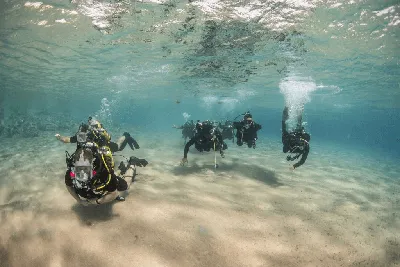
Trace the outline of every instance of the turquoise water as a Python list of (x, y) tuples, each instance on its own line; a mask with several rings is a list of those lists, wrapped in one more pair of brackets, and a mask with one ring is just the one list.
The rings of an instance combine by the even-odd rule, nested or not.
[(400, 143), (397, 137), (400, 101), (399, 78), (399, 7), (396, 1), (354, 1), (349, 3), (326, 1), (268, 1), (263, 4), (223, 1), (214, 4), (203, 2), (102, 1), (98, 2), (73, 0), (36, 2), (18, 1), (2, 1), (0, 31), (0, 55), (2, 104), (6, 123), (10, 123), (7, 118), (17, 111), (24, 114), (46, 114), (56, 121), (61, 117), (74, 121), (82, 121), (90, 114), (96, 114), (109, 123), (123, 123), (162, 130), (174, 123), (183, 122), (182, 113), (186, 112), (197, 120), (231, 118), (250, 109), (265, 127), (262, 133), (279, 136), (280, 114), (285, 102), (292, 107), (305, 105), (304, 115), (313, 139), (329, 140), (342, 145), (349, 144), (382, 149), (395, 157), (399, 157)]
[[(13, 229), (15, 210), (43, 215), (43, 210), (60, 210), (71, 216), (80, 215), (63, 186), (64, 150), (73, 151), (74, 146), (60, 144), (54, 137), (55, 132), (68, 136), (75, 134), (79, 124), (91, 116), (98, 118), (115, 139), (128, 130), (139, 142), (141, 149), (134, 152), (124, 151), (125, 156), (134, 155), (147, 158), (151, 164), (141, 171), (145, 177), (131, 193), (136, 201), (153, 210), (144, 195), (156, 203), (164, 203), (160, 196), (168, 196), (168, 203), (175, 203), (174, 195), (193, 201), (192, 195), (178, 195), (187, 190), (224, 196), (231, 189), (228, 184), (252, 193), (246, 197), (248, 206), (234, 206), (233, 211), (250, 209), (250, 214), (267, 221), (257, 207), (300, 201), (294, 209), (274, 206), (283, 220), (299, 215), (304, 207), (327, 213), (313, 215), (316, 223), (309, 228), (318, 233), (321, 225), (336, 225), (329, 212), (335, 212), (343, 226), (332, 243), (344, 241), (349, 246), (337, 247), (337, 251), (349, 252), (358, 238), (344, 222), (349, 218), (348, 226), (371, 223), (359, 226), (364, 245), (371, 241), (370, 233), (387, 237), (399, 230), (398, 192), (400, 147), (400, 5), (398, 1), (355, 0), (351, 1), (311, 0), (237, 1), (228, 0), (202, 1), (124, 0), (120, 1), (70, 0), (47, 0), (39, 2), (3, 0), (0, 4), (0, 157), (5, 160), (0, 165), (3, 175), (0, 179), (0, 208), (16, 207), (2, 218), (5, 232), (18, 235), (23, 227)], [(213, 155), (196, 153), (191, 147), (187, 170), (177, 166), (183, 154), (183, 142), (180, 131), (172, 128), (173, 124), (183, 124), (187, 118), (195, 120), (230, 120), (247, 111), (251, 111), (254, 120), (262, 125), (256, 150), (238, 147), (228, 141), (227, 159), (221, 160), (221, 173), (212, 173)], [(306, 129), (311, 135), (311, 151), (306, 163), (293, 173), (289, 172), (281, 144), (281, 118), (284, 105), (290, 106), (292, 123), (296, 111), (304, 108), (303, 117)], [(387, 251), (370, 261), (371, 266), (398, 266), (400, 239), (386, 239), (369, 250), (355, 249), (357, 255), (346, 266), (362, 262), (371, 251)], [(260, 264), (250, 261), (249, 266), (303, 266), (320, 264), (320, 260), (310, 257), (297, 263), (292, 260), (293, 251), (274, 263)], [(15, 266), (13, 239), (0, 239), (0, 258)], [(203, 259), (192, 265), (184, 261), (170, 262), (171, 266), (213, 266)], [(58, 216), (53, 231), (63, 232), (64, 226)], [(132, 218), (116, 208), (122, 214), (120, 220), (128, 226)], [(322, 247), (315, 238), (304, 251)], [(311, 204), (300, 190), (319, 197)], [(334, 257), (326, 266), (340, 266)], [(32, 188), (24, 189), (24, 174)], [(245, 266), (226, 262), (218, 266)], [(214, 217), (223, 216), (225, 211), (217, 210)], [(375, 225), (389, 225), (384, 231)], [(8, 253), (6, 259), (2, 253), (2, 245)], [(46, 266), (46, 260), (33, 266)], [(272, 196), (280, 195), (278, 200), (272, 202)], [(377, 191), (372, 193), (367, 190), (375, 186)], [(224, 188), (219, 193), (213, 186)], [(187, 255), (196, 254), (188, 249)], [(148, 266), (158, 266), (147, 261)], [(260, 188), (269, 194), (255, 190)], [(300, 258), (306, 254), (297, 252)]]

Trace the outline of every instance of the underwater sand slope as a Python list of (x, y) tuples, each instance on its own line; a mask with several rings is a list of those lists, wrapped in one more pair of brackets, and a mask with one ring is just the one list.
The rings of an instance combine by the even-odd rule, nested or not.
[[(184, 150), (178, 144), (172, 148), (160, 141), (142, 142), (141, 149), (132, 154), (150, 160), (148, 167), (138, 169), (137, 181), (131, 188), (125, 202), (91, 207), (78, 206), (64, 188), (64, 149), (73, 150), (73, 145), (66, 145), (51, 141), (51, 135), (30, 140), (3, 141), (0, 151), (2, 179), (0, 185), (0, 261), (3, 266), (227, 266), (400, 266), (400, 254), (399, 185), (392, 175), (388, 175), (372, 164), (355, 168), (350, 154), (318, 157), (318, 147), (313, 151), (305, 165), (293, 172), (289, 171), (283, 155), (275, 144), (261, 143), (256, 150), (231, 146), (227, 151), (225, 160), (217, 157), (220, 167), (215, 170), (213, 153), (197, 153), (190, 149), (188, 167), (178, 166)], [(131, 155), (131, 150), (121, 153), (126, 156)]]

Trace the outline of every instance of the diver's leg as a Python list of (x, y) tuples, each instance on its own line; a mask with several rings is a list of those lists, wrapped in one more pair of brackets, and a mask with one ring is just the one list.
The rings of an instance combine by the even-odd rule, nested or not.
[(287, 130), (286, 122), (288, 118), (288, 107), (285, 106), (284, 111), (283, 109), (282, 120), (282, 142), (284, 146), (284, 151), (286, 154), (285, 149), (286, 151), (285, 146), (287, 146), (289, 134)]
[(122, 151), (125, 147), (127, 144), (128, 143), (126, 139), (128, 139), (124, 136), (122, 136), (117, 140), (116, 144), (117, 142), (118, 147), (118, 151)]
[(302, 121), (303, 107), (297, 117), (297, 129), (302, 129)]
[(256, 142), (258, 139), (257, 131), (255, 131), (253, 132), (252, 145), (253, 149), (257, 148), (256, 147)]
[[(122, 172), (121, 167), (117, 173), (116, 172), (118, 182), (117, 189), (118, 192), (125, 191), (129, 190), (130, 186), (134, 181), (134, 177), (136, 176), (136, 166), (132, 165), (128, 166), (130, 167), (125, 167), (125, 165), (121, 161), (120, 168), (122, 164), (125, 169)], [(120, 201), (125, 201), (125, 198), (119, 195), (119, 192), (116, 197), (115, 200)], [(122, 173), (122, 177), (120, 176)]]
[(134, 181), (134, 179), (136, 175), (136, 166), (134, 165), (130, 165), (127, 169), (127, 170), (123, 176), (122, 176), (124, 180), (125, 180), (127, 184), (127, 188), (124, 190), (129, 190), (130, 186)]
[(288, 107), (285, 106), (282, 116), (282, 139), (283, 149), (283, 153), (287, 153), (290, 149), (290, 135), (288, 131), (287, 130), (286, 122), (289, 116), (288, 115)]
[(109, 147), (112, 153), (114, 153), (118, 151), (119, 151), (119, 147), (117, 143), (113, 142), (110, 142)]
[(237, 141), (237, 145), (240, 146), (244, 145), (243, 144), (243, 140), (241, 139), (243, 138), (242, 134), (238, 131), (236, 137)]
[(96, 203), (98, 204), (102, 204), (110, 202), (115, 200), (118, 196), (118, 191), (116, 190), (112, 192), (109, 192), (105, 195), (102, 197), (98, 199)]
[(285, 106), (284, 111), (283, 109), (282, 120), (282, 132), (285, 133), (283, 132), (287, 133), (286, 124), (287, 119), (288, 121), (289, 116), (288, 111), (288, 107)]

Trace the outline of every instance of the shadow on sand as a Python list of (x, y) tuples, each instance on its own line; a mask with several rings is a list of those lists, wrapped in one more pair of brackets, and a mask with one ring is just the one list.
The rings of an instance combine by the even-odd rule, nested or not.
[(79, 204), (75, 204), (72, 208), (73, 211), (77, 214), (81, 221), (83, 223), (87, 225), (92, 225), (93, 221), (99, 222), (102, 221), (106, 221), (119, 216), (114, 214), (113, 213), (113, 208), (112, 210), (113, 205), (117, 202), (114, 201), (113, 202), (100, 205), (97, 206), (95, 205), (84, 206)]
[(181, 176), (198, 173), (202, 173), (204, 170), (211, 169), (215, 171), (215, 173), (222, 172), (226, 172), (236, 174), (262, 182), (272, 187), (276, 187), (284, 185), (277, 179), (275, 172), (264, 168), (254, 164), (242, 164), (235, 162), (231, 163), (225, 163), (218, 165), (218, 168), (215, 168), (214, 165), (203, 165), (201, 166), (195, 163), (190, 164), (190, 166), (178, 166), (172, 169), (172, 173), (177, 176)]

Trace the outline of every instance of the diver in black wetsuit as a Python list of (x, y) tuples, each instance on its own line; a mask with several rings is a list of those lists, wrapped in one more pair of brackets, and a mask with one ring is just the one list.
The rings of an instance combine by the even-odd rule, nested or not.
[(191, 121), (186, 121), (184, 125), (177, 127), (179, 126), (173, 125), (173, 128), (180, 129), (182, 129), (182, 138), (184, 138), (184, 142), (186, 145), (186, 140), (193, 138), (196, 132), (195, 128), (195, 124), (194, 124), (193, 120), (189, 120)]
[(288, 113), (288, 107), (285, 107), (283, 111), (282, 120), (282, 133), (283, 153), (290, 153), (297, 154), (293, 156), (289, 155), (285, 158), (289, 161), (293, 161), (297, 159), (301, 156), (301, 160), (291, 166), (293, 170), (304, 164), (306, 160), (309, 153), (310, 147), (309, 143), (310, 141), (310, 135), (304, 131), (304, 127), (302, 127), (302, 115), (299, 115), (297, 119), (298, 121), (297, 127), (294, 131), (288, 132), (286, 122), (289, 116)]
[(196, 149), (201, 152), (205, 151), (209, 152), (211, 149), (215, 151), (219, 150), (221, 157), (224, 157), (224, 153), (223, 150), (227, 149), (227, 145), (223, 140), (220, 131), (215, 127), (208, 121), (202, 123), (198, 121), (196, 124), (196, 133), (194, 137), (190, 139), (190, 140), (185, 146), (184, 151), (184, 155), (181, 161), (181, 166), (188, 162), (187, 157), (188, 152), (190, 147), (194, 144)]
[(247, 143), (247, 144), (249, 148), (253, 147), (255, 150), (256, 144), (256, 140), (258, 139), (257, 135), (257, 131), (261, 129), (263, 127), (259, 124), (254, 122), (252, 118), (252, 115), (248, 112), (247, 111), (244, 115), (243, 119), (239, 122), (233, 122), (233, 127), (237, 130), (236, 134), (237, 142), (238, 147), (243, 145), (243, 143)]
[(226, 139), (233, 140), (234, 137), (233, 124), (231, 121), (227, 120), (226, 120), (223, 125), (222, 122), (219, 122), (218, 126), (221, 130), (220, 129), (223, 141), (224, 140)]

